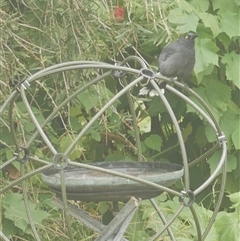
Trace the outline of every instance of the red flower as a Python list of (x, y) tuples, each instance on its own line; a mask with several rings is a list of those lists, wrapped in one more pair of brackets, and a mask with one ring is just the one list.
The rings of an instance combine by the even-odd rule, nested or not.
[(114, 10), (114, 15), (115, 21), (120, 22), (122, 22), (124, 18), (124, 8), (122, 7), (116, 7)]

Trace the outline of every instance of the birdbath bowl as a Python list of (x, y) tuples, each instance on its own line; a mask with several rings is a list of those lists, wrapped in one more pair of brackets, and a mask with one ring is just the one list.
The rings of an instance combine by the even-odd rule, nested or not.
[[(64, 169), (66, 192), (68, 199), (84, 201), (88, 202), (93, 201), (99, 202), (100, 201), (128, 201), (132, 196), (143, 199), (147, 199), (155, 197), (162, 193), (162, 190), (156, 187), (117, 176), (102, 172), (85, 168), (70, 166)], [(161, 185), (165, 187), (169, 187), (182, 177), (183, 173), (183, 169), (180, 165), (168, 163), (150, 162), (113, 162), (95, 163), (91, 165), (130, 175), (134, 177), (140, 178), (146, 181)], [(52, 168), (43, 172), (42, 177), (44, 182), (59, 196), (61, 196), (61, 178), (59, 170)]]

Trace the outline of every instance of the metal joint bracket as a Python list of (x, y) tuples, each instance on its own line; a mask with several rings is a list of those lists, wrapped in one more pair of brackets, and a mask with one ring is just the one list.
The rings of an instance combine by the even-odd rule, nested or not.
[(15, 86), (15, 89), (19, 91), (20, 91), (20, 89), (22, 86), (25, 90), (30, 87), (30, 85), (28, 81), (26, 80), (25, 80), (21, 82)]
[(140, 70), (140, 75), (141, 75), (146, 78), (149, 79), (154, 79), (155, 78), (155, 74), (152, 70), (144, 68), (143, 68), (141, 69)]
[[(119, 70), (112, 70), (112, 72), (111, 72), (114, 77), (117, 78), (123, 78), (126, 74), (126, 72)], [(115, 66), (122, 66), (121, 63), (117, 63), (116, 61)]]
[(58, 170), (60, 170), (64, 169), (68, 166), (69, 160), (67, 156), (65, 154), (61, 153), (56, 153), (58, 154), (54, 155), (53, 160), (54, 168)]
[(16, 149), (13, 154), (16, 156), (18, 161), (22, 163), (26, 162), (29, 158), (29, 152), (27, 148), (21, 147), (17, 149)]
[(181, 191), (182, 196), (180, 197), (179, 198), (179, 202), (183, 204), (183, 205), (187, 207), (191, 207), (195, 201), (195, 196), (194, 192), (193, 192), (190, 190), (186, 191), (185, 190)]
[(152, 70), (144, 68), (140, 69), (140, 74), (138, 74), (144, 77), (144, 80), (142, 80), (146, 83), (141, 83), (142, 86), (148, 85), (149, 81), (151, 80), (149, 79), (155, 79), (156, 75), (155, 74)]
[(221, 133), (217, 133), (217, 137), (220, 145), (221, 147), (223, 142), (227, 142), (225, 134), (222, 132)]

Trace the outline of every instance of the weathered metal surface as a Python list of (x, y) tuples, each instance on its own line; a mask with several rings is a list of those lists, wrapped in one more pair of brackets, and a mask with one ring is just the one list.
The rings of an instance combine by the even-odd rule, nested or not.
[[(132, 196), (144, 199), (151, 198), (159, 195), (162, 191), (161, 189), (128, 179), (102, 172), (85, 168), (81, 168), (70, 166), (65, 169), (65, 180), (67, 195), (69, 199), (88, 201), (123, 201), (127, 200)], [(161, 185), (165, 187), (169, 187), (182, 177), (183, 173), (183, 168), (179, 165), (169, 163), (149, 162), (113, 162), (95, 163), (92, 165), (126, 174), (152, 182)], [(43, 181), (50, 186), (52, 190), (58, 194), (61, 194), (61, 180), (59, 171), (55, 169), (49, 169), (42, 174)]]

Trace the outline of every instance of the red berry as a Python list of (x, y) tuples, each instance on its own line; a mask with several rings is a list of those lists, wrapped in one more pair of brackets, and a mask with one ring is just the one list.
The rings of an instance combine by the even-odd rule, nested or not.
[(114, 17), (117, 22), (122, 22), (124, 18), (124, 8), (122, 7), (116, 7), (114, 10)]

